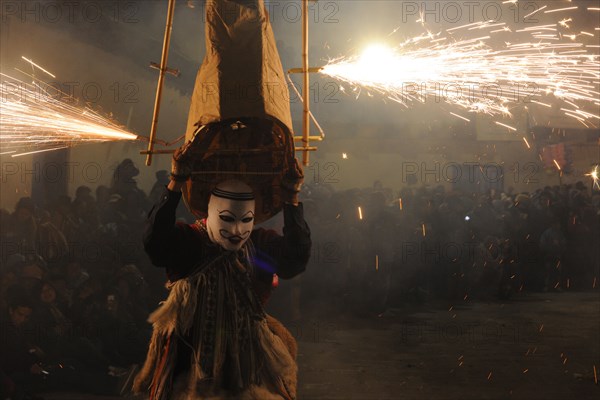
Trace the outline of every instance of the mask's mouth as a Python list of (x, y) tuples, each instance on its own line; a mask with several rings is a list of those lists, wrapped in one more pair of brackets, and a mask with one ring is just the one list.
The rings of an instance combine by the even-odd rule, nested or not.
[(242, 238), (238, 236), (233, 236), (228, 238), (229, 242), (235, 245), (238, 245), (242, 240)]
[(234, 245), (237, 245), (244, 240), (244, 237), (240, 235), (230, 234), (225, 230), (220, 230), (220, 233), (221, 237), (227, 240)]

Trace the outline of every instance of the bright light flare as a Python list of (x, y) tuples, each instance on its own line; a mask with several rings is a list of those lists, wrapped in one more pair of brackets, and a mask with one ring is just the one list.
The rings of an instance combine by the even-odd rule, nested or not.
[[(358, 96), (363, 88), (368, 94), (377, 93), (406, 107), (416, 103), (438, 103), (442, 101), (474, 113), (510, 117), (512, 108), (529, 102), (552, 108), (551, 103), (565, 103), (559, 109), (566, 117), (573, 118), (586, 127), (596, 127), (598, 117), (598, 99), (600, 95), (600, 58), (595, 47), (576, 41), (579, 36), (594, 35), (580, 30), (572, 34), (563, 33), (568, 18), (555, 23), (528, 27), (513, 33), (507, 26), (496, 28), (504, 23), (477, 22), (411, 38), (394, 47), (383, 44), (370, 45), (360, 54), (331, 60), (320, 72), (350, 85)], [(473, 38), (458, 39), (460, 32), (476, 32)], [(467, 122), (468, 118), (457, 113), (450, 114)], [(492, 43), (505, 43), (500, 48)], [(589, 106), (594, 113), (583, 110)], [(571, 7), (559, 11), (569, 11)]]
[(598, 165), (594, 167), (594, 168), (590, 173), (586, 174), (585, 175), (585, 176), (589, 176), (592, 180), (592, 187), (594, 188), (598, 188), (599, 191), (600, 189), (600, 173), (598, 169), (599, 167)]
[[(138, 136), (129, 132), (114, 121), (99, 114), (88, 107), (80, 107), (72, 97), (65, 98), (61, 92), (59, 96), (49, 93), (54, 89), (39, 81), (30, 84), (1, 73), (2, 79), (0, 86), (0, 145), (3, 154), (9, 154), (13, 157), (71, 147), (80, 144), (124, 140), (137, 140)], [(25, 60), (33, 64), (32, 60)]]

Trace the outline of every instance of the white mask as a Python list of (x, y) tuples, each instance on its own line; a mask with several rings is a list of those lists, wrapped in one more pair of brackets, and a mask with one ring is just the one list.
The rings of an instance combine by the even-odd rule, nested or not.
[(208, 215), (206, 221), (206, 225), (210, 240), (227, 250), (234, 251), (240, 250), (250, 236), (254, 225), (255, 200), (251, 188), (241, 181), (231, 180), (218, 184), (212, 193), (208, 205)]

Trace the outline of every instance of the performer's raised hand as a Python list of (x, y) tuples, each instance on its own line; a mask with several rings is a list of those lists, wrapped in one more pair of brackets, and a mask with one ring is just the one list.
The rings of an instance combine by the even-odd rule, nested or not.
[(189, 141), (177, 149), (176, 149), (173, 155), (171, 167), (171, 181), (167, 187), (171, 190), (180, 190), (183, 185), (191, 176), (193, 163), (189, 151), (192, 141)]
[(297, 159), (295, 157), (293, 163), (290, 165), (286, 174), (283, 178), (281, 184), (281, 188), (282, 198), (285, 203), (296, 205), (298, 204), (298, 194), (304, 181), (304, 176), (302, 168), (298, 163)]

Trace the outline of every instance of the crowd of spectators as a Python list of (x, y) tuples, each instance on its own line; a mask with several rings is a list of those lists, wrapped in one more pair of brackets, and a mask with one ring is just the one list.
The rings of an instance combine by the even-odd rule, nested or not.
[[(306, 218), (312, 231), (313, 252), (307, 272), (289, 286), (293, 313), (325, 305), (363, 315), (377, 315), (391, 307), (434, 299), (505, 300), (521, 292), (575, 290), (590, 290), (596, 286), (600, 261), (598, 251), (600, 219), (600, 193), (593, 194), (582, 183), (541, 188), (529, 193), (496, 192), (470, 193), (413, 185), (394, 193), (377, 182), (372, 188), (336, 191), (331, 186), (307, 182), (301, 194)], [(0, 360), (1, 398), (22, 399), (35, 398), (35, 391), (71, 389), (95, 393), (118, 393), (127, 386), (144, 357), (151, 330), (146, 321), (149, 314), (166, 295), (164, 272), (152, 266), (144, 253), (141, 239), (146, 215), (169, 180), (166, 171), (156, 173), (156, 183), (148, 196), (138, 187), (134, 178), (139, 172), (129, 158), (118, 166), (110, 186), (87, 187), (79, 186), (73, 199), (63, 196), (51, 204), (37, 205), (29, 198), (20, 198), (13, 213), (0, 210), (2, 253), (0, 269)]]
[(442, 187), (408, 186), (396, 192), (376, 182), (371, 188), (336, 191), (327, 185), (308, 185), (303, 192), (305, 212), (313, 236), (313, 253), (311, 264), (302, 278), (302, 298), (309, 302), (333, 305), (338, 310), (350, 310), (366, 315), (378, 315), (388, 308), (437, 299), (467, 301), (475, 299), (484, 301), (509, 299), (522, 293), (575, 290), (591, 290), (600, 285), (600, 207), (600, 193), (580, 182), (516, 193), (510, 188), (505, 191), (467, 192)]
[[(2, 210), (0, 216), (2, 254), (0, 269), (0, 360), (1, 398), (21, 399), (34, 398), (36, 392), (68, 389), (101, 394), (114, 394), (126, 390), (145, 355), (151, 330), (146, 321), (150, 311), (164, 298), (164, 273), (150, 265), (144, 253), (141, 238), (146, 215), (154, 201), (139, 188), (134, 178), (139, 172), (131, 160), (126, 158), (116, 169), (110, 186), (97, 186), (95, 193), (87, 186), (78, 186), (74, 199), (62, 196), (52, 203), (40, 206), (27, 197), (21, 198), (12, 213)], [(167, 174), (163, 171), (157, 174), (157, 186), (166, 184)]]

